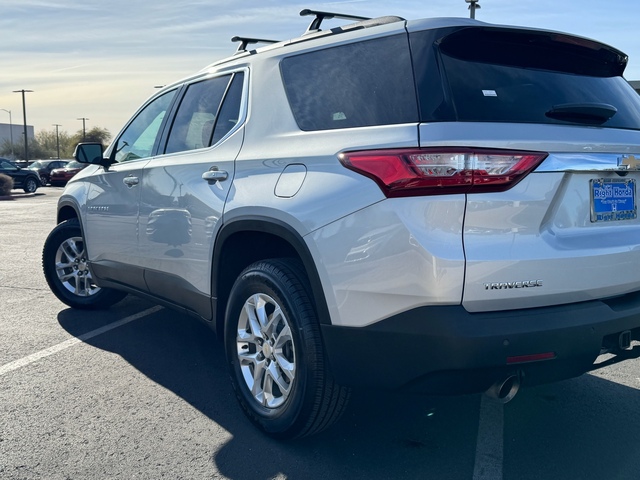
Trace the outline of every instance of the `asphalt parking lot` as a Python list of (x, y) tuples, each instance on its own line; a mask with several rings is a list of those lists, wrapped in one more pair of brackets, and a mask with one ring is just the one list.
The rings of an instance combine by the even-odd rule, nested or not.
[(0, 201), (0, 479), (207, 479), (211, 478), (248, 479), (634, 479), (640, 478), (640, 360), (633, 360), (564, 382), (522, 390), (513, 401), (503, 406), (480, 395), (447, 398), (402, 395), (377, 391), (355, 392), (348, 410), (338, 425), (314, 437), (290, 443), (277, 442), (263, 436), (250, 425), (237, 406), (228, 380), (220, 345), (207, 327), (195, 320), (131, 296), (109, 310), (89, 313), (68, 309), (49, 292), (41, 271), (41, 246), (54, 223), (56, 202), (62, 188), (40, 188), (35, 195), (16, 195), (13, 201)]

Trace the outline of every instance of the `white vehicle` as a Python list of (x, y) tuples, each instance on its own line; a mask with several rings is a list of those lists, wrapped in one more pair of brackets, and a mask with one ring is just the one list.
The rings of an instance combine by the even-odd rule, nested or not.
[[(75, 159), (90, 164), (70, 181), (59, 201), (56, 227), (49, 236), (43, 252), (44, 271), (51, 289), (65, 303), (76, 308), (106, 308), (132, 292), (193, 315), (209, 323), (222, 336), (236, 394), (247, 416), (267, 434), (283, 439), (317, 433), (335, 421), (346, 406), (350, 387), (386, 388), (450, 394), (490, 391), (508, 401), (520, 387), (573, 377), (595, 368), (594, 361), (603, 351), (617, 354), (617, 360), (638, 356), (633, 342), (640, 339), (640, 264), (640, 221), (637, 217), (637, 185), (640, 178), (640, 98), (622, 76), (628, 59), (622, 52), (592, 40), (556, 32), (495, 25), (459, 18), (407, 21), (397, 17), (370, 19), (304, 10), (315, 17), (304, 36), (279, 43), (241, 37), (239, 52), (161, 90), (143, 105), (104, 153), (100, 144), (79, 144)], [(320, 31), (323, 18), (345, 18), (356, 23)], [(250, 51), (256, 41), (270, 44)]]

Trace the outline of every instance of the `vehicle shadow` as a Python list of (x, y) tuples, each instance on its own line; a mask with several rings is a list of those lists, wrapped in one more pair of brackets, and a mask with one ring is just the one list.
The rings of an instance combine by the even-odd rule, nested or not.
[[(634, 373), (619, 376), (626, 381), (633, 381), (636, 388), (626, 386), (589, 374), (562, 382), (523, 390), (512, 403), (506, 404), (504, 424), (504, 478), (521, 480), (534, 479), (612, 479), (637, 480), (640, 476), (640, 416), (638, 412), (640, 402), (640, 360), (629, 360), (623, 368)], [(609, 376), (614, 376), (617, 372), (609, 370)]]
[[(117, 354), (153, 381), (176, 394), (233, 435), (229, 441), (211, 454), (211, 460), (220, 474), (233, 479), (305, 478), (394, 479), (414, 478), (469, 479), (473, 476), (481, 396), (437, 397), (406, 395), (375, 391), (354, 392), (349, 408), (337, 425), (313, 437), (290, 442), (277, 442), (259, 433), (244, 416), (237, 404), (229, 382), (221, 343), (207, 326), (187, 316), (163, 309), (155, 313), (88, 340), (89, 345)], [(640, 398), (639, 390), (587, 375), (577, 379), (548, 386), (525, 389), (510, 403), (504, 406), (504, 479), (545, 478), (602, 478), (637, 479), (640, 468), (640, 440), (635, 432), (640, 431), (640, 417), (636, 413)], [(85, 313), (69, 309), (58, 313), (59, 324), (72, 335), (78, 336), (112, 322), (115, 314), (121, 318), (134, 308), (138, 311), (152, 305), (134, 298), (126, 301), (110, 310), (88, 318)], [(385, 359), (372, 359), (372, 365)]]
[(36, 198), (41, 197), (47, 194), (44, 192), (38, 191), (31, 193), (27, 193), (21, 190), (14, 189), (10, 193), (10, 195), (0, 196), (0, 200), (22, 200)]

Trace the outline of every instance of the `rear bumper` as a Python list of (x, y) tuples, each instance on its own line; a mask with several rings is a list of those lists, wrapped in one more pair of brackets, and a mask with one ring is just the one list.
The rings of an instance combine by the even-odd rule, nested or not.
[[(614, 344), (621, 332), (630, 331), (632, 340), (640, 340), (640, 292), (613, 299), (550, 307), (483, 313), (469, 313), (460, 306), (421, 307), (395, 316), (366, 327), (358, 328), (323, 325), (322, 330), (328, 358), (335, 378), (340, 383), (351, 386), (410, 390), (430, 393), (453, 394), (480, 392), (508, 374), (519, 374), (524, 385), (534, 385), (578, 376), (592, 369), (603, 345)], [(552, 352), (555, 358), (549, 360), (513, 363), (513, 357)]]

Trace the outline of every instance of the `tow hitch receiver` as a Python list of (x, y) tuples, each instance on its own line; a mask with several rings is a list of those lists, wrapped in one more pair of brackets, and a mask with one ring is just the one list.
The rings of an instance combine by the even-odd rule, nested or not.
[[(640, 344), (636, 342), (633, 346), (631, 342), (635, 339), (633, 334), (630, 330), (626, 330), (617, 335), (617, 342), (614, 343), (616, 337), (612, 335), (609, 339), (614, 341), (605, 342), (601, 348), (600, 355), (592, 366), (589, 371), (597, 370), (601, 368), (631, 359), (640, 358)], [(602, 355), (607, 355), (608, 358), (602, 359)]]
[(631, 330), (627, 330), (619, 334), (618, 341), (618, 345), (621, 351), (622, 350), (630, 350), (631, 348)]

